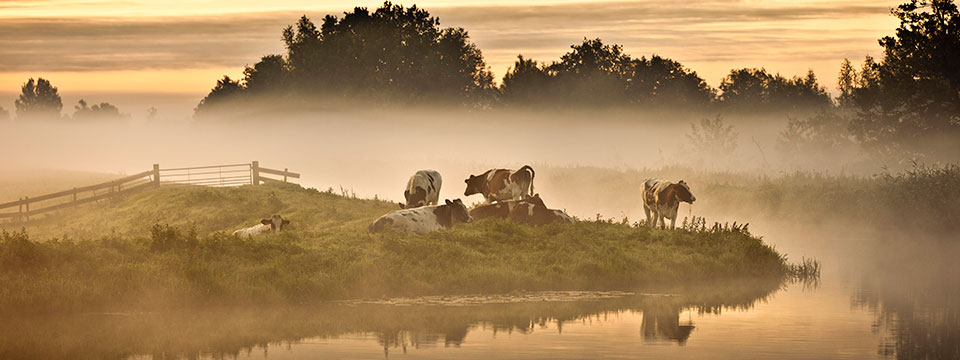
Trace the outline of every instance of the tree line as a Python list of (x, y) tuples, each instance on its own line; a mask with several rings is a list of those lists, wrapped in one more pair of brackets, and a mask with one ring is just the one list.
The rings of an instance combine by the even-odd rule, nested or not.
[[(59, 91), (49, 80), (42, 78), (30, 79), (22, 85), (20, 97), (14, 102), (16, 116), (18, 120), (34, 121), (39, 120), (76, 120), (80, 121), (99, 120), (120, 120), (130, 118), (129, 114), (121, 113), (117, 106), (104, 102), (90, 106), (81, 98), (74, 107), (73, 115), (65, 115), (61, 114), (63, 106)], [(0, 120), (10, 119), (10, 113), (0, 106)]]
[[(359, 6), (341, 17), (326, 15), (318, 26), (306, 16), (281, 31), (287, 54), (268, 55), (244, 69), (242, 80), (223, 76), (195, 108), (195, 118), (248, 114), (255, 109), (267, 110), (308, 108), (317, 104), (350, 106), (445, 105), (481, 109), (497, 108), (560, 107), (599, 108), (622, 107), (742, 114), (753, 113), (793, 116), (781, 136), (785, 147), (810, 146), (823, 148), (854, 141), (873, 151), (886, 153), (919, 151), (933, 139), (955, 139), (960, 133), (960, 15), (954, 0), (910, 0), (891, 11), (901, 22), (894, 35), (878, 39), (884, 55), (878, 60), (868, 56), (858, 67), (845, 58), (836, 82), (840, 95), (832, 99), (813, 72), (789, 78), (758, 68), (732, 69), (716, 89), (708, 85), (696, 72), (672, 59), (656, 55), (633, 58), (619, 44), (608, 44), (599, 39), (584, 39), (554, 62), (540, 62), (520, 55), (497, 86), (479, 48), (471, 42), (466, 29), (441, 27), (438, 19), (417, 6), (405, 7), (387, 2), (373, 11)], [(56, 88), (43, 78), (25, 83), (16, 106), (17, 117), (59, 117), (62, 105)], [(106, 103), (89, 107), (81, 100), (71, 118), (80, 119), (93, 116), (122, 117), (116, 107)], [(10, 115), (0, 107), (0, 118)]]

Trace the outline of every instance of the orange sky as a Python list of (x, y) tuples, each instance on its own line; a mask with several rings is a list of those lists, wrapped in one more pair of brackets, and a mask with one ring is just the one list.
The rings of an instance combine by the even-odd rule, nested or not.
[[(879, 55), (878, 38), (892, 33), (898, 23), (888, 11), (900, 1), (716, 0), (664, 3), (659, 1), (593, 2), (532, 0), (483, 2), (446, 0), (416, 2), (440, 18), (441, 26), (465, 27), (499, 80), (518, 54), (550, 62), (586, 37), (622, 44), (627, 53), (637, 57), (654, 53), (680, 61), (716, 86), (731, 68), (760, 67), (792, 77), (813, 68), (825, 86), (832, 89), (840, 61), (845, 57), (860, 61), (865, 54)], [(52, 80), (63, 94), (81, 98), (85, 92), (97, 93), (110, 102), (109, 93), (132, 93), (191, 94), (198, 101), (222, 75), (239, 76), (244, 65), (255, 63), (261, 55), (284, 52), (279, 32), (303, 13), (316, 20), (329, 13), (339, 14), (357, 5), (376, 7), (380, 1), (195, 1), (105, 1), (69, 0), (21, 1), (0, 0), (0, 106), (11, 110), (13, 95), (27, 78), (41, 76)], [(127, 105), (144, 109), (149, 99)], [(176, 110), (181, 113), (193, 108), (195, 101)]]

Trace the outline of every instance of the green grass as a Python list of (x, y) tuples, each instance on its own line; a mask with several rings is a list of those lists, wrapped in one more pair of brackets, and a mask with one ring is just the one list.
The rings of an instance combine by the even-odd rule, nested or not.
[[(147, 309), (232, 304), (310, 303), (334, 299), (572, 289), (641, 289), (659, 285), (745, 277), (783, 278), (790, 272), (784, 258), (743, 228), (711, 228), (691, 226), (672, 232), (603, 221), (588, 221), (570, 225), (530, 227), (503, 221), (483, 221), (421, 236), (397, 233), (369, 234), (365, 226), (397, 205), (385, 201), (353, 199), (288, 184), (233, 188), (160, 188), (61, 213), (25, 230), (0, 233), (0, 309), (12, 311), (89, 311), (107, 309)], [(230, 232), (277, 212), (293, 222), (288, 230), (251, 239), (234, 238)]]

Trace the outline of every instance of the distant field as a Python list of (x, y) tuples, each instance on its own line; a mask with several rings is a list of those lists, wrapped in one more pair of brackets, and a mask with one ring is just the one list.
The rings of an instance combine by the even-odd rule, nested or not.
[(37, 196), (87, 185), (91, 185), (108, 181), (122, 177), (124, 175), (92, 172), (61, 170), (27, 170), (0, 173), (0, 203), (14, 201), (26, 196)]
[[(287, 183), (233, 188), (180, 187), (154, 189), (58, 213), (46, 221), (26, 227), (26, 232), (3, 233), (0, 243), (0, 310), (87, 311), (95, 309), (180, 307), (202, 304), (299, 303), (333, 299), (571, 289), (634, 289), (665, 284), (745, 277), (783, 278), (790, 270), (785, 258), (743, 229), (695, 228), (667, 231), (604, 221), (587, 221), (572, 225), (557, 225), (534, 228), (501, 221), (483, 221), (423, 236), (394, 233), (369, 234), (365, 227), (378, 216), (397, 207), (393, 202), (349, 198)], [(290, 230), (243, 241), (229, 234), (233, 229), (254, 224), (272, 214), (281, 214), (292, 221)]]

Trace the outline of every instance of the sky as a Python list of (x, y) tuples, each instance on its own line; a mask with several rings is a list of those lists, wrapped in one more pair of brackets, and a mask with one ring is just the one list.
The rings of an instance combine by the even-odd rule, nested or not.
[[(17, 91), (28, 78), (41, 76), (50, 79), (64, 97), (64, 109), (69, 109), (82, 97), (92, 103), (105, 101), (118, 105), (122, 111), (139, 116), (152, 106), (169, 115), (188, 117), (194, 106), (224, 74), (239, 78), (244, 66), (254, 64), (262, 55), (282, 53), (281, 30), (304, 14), (318, 22), (326, 14), (340, 15), (356, 6), (378, 7), (379, 1), (275, 1), (233, 0), (170, 1), (52, 0), (16, 1), (0, 0), (0, 106), (12, 112)], [(516, 1), (445, 0), (415, 2), (439, 18), (442, 27), (465, 27), (499, 81), (519, 54), (541, 61), (553, 61), (585, 38), (601, 38), (604, 42), (622, 44), (625, 52), (635, 57), (657, 54), (682, 62), (715, 87), (732, 68), (759, 67), (790, 77), (812, 70), (831, 91), (841, 62), (845, 57), (857, 62), (867, 55), (879, 56), (878, 38), (892, 34), (898, 23), (889, 10), (900, 1), (843, 0), (829, 1), (793, 0), (754, 1), (748, 0), (720, 0), (669, 2), (648, 0), (599, 2), (530, 0)]]

